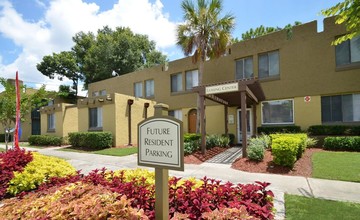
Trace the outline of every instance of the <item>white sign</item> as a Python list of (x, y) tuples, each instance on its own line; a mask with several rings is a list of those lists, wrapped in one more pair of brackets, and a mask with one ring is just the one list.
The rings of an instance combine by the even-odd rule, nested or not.
[(138, 143), (139, 147), (138, 158), (138, 164), (142, 166), (147, 166), (160, 167), (168, 169), (179, 170), (184, 170), (183, 155), (183, 142), (181, 121), (180, 121), (166, 117), (162, 117), (160, 118), (150, 118), (139, 123), (138, 128)]
[(232, 83), (230, 84), (226, 84), (222, 85), (212, 86), (206, 87), (205, 93), (206, 95), (210, 94), (214, 94), (230, 92), (238, 91), (238, 83)]

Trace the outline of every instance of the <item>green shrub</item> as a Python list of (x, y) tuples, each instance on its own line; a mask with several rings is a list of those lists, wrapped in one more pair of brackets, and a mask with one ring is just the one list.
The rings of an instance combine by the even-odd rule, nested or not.
[(217, 135), (207, 135), (206, 138), (206, 148), (209, 149), (214, 148), (212, 147), (218, 146), (220, 145), (219, 136)]
[(8, 193), (13, 194), (11, 195), (16, 195), (21, 192), (35, 189), (41, 184), (47, 181), (52, 177), (63, 177), (71, 174), (75, 174), (76, 170), (69, 163), (62, 159), (48, 156), (45, 156), (35, 152), (33, 152), (33, 160), (27, 164), (22, 172), (14, 172), (14, 177), (10, 180), (8, 190), (7, 188)]
[(73, 133), (69, 133), (69, 142), (73, 147), (77, 147), (85, 149), (95, 150), (107, 148), (111, 147), (112, 145), (113, 140), (112, 135), (110, 132), (71, 132)]
[(324, 143), (324, 149), (333, 150), (353, 151), (360, 151), (360, 136), (353, 136), (351, 137), (329, 137), (325, 138)]
[(185, 142), (184, 145), (184, 154), (187, 155), (191, 154), (197, 151), (198, 150), (200, 145), (199, 146), (199, 141), (197, 140), (191, 140), (193, 141)]
[(47, 135), (31, 135), (30, 137), (29, 135), (28, 141), (30, 145), (34, 145), (49, 146), (60, 146), (62, 143), (62, 137), (53, 136)]
[(288, 126), (261, 126), (257, 128), (259, 134), (264, 133), (264, 134), (281, 133), (300, 133), (301, 131), (301, 130), (300, 126), (290, 125)]
[(197, 141), (201, 139), (201, 135), (200, 134), (192, 133), (188, 133), (184, 134), (184, 140), (185, 144), (186, 142)]
[(274, 157), (274, 163), (282, 166), (293, 167), (299, 153), (299, 149), (303, 143), (300, 143), (303, 141), (299, 138), (290, 136), (281, 136), (274, 139), (273, 137), (272, 142), (272, 153)]
[(249, 141), (249, 145), (247, 149), (248, 153), (248, 157), (250, 160), (261, 161), (263, 160), (265, 153), (265, 144), (263, 140), (259, 138), (251, 138)]
[(271, 144), (271, 137), (269, 135), (263, 134), (258, 137), (257, 138), (263, 142), (263, 145), (265, 149), (266, 149), (270, 148)]
[(230, 141), (229, 140), (229, 145), (234, 145), (235, 143), (235, 135), (231, 133), (226, 134), (228, 135), (224, 134), (222, 136), (228, 137)]
[(307, 141), (308, 137), (306, 133), (290, 134), (283, 134), (277, 133), (279, 134), (271, 134), (270, 136), (272, 140), (272, 143), (275, 139), (283, 137), (289, 137), (293, 138), (298, 139), (298, 143), (299, 143), (297, 151), (297, 159), (301, 158), (307, 146)]
[(360, 135), (360, 126), (340, 125), (313, 125), (308, 128), (308, 132), (312, 135)]
[(315, 147), (318, 142), (318, 140), (314, 138), (307, 137), (306, 142), (306, 147)]
[(230, 143), (230, 138), (226, 136), (219, 136), (219, 146), (222, 147), (228, 147)]

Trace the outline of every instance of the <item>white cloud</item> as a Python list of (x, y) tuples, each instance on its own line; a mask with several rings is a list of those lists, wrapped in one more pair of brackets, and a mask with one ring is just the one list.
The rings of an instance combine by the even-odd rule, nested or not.
[(51, 0), (48, 6), (40, 0), (35, 0), (36, 4), (34, 7), (40, 7), (45, 9), (44, 17), (36, 21), (32, 21), (23, 17), (12, 5), (11, 1), (5, 0), (0, 0), (0, 35), (12, 40), (17, 46), (21, 48), (21, 52), (13, 63), (5, 65), (0, 61), (0, 69), (1, 77), (10, 78), (14, 78), (18, 69), (20, 79), (26, 82), (37, 82), (38, 84), (57, 85), (62, 83), (71, 84), (70, 81), (62, 82), (55, 80), (51, 80), (37, 71), (36, 64), (41, 61), (43, 56), (62, 51), (70, 50), (73, 45), (72, 37), (78, 32), (82, 31), (86, 32), (91, 31), (95, 33), (100, 28), (106, 25), (112, 28), (119, 26), (129, 27), (136, 33), (144, 34), (148, 35), (150, 40), (154, 40), (161, 51), (165, 51), (170, 48), (175, 44), (175, 30), (176, 24), (170, 21), (168, 15), (162, 12), (163, 6), (160, 0), (156, 0), (155, 3), (150, 3), (149, 0), (120, 0), (114, 5), (112, 9), (105, 11), (101, 11), (99, 6), (94, 3), (86, 3), (81, 0)]

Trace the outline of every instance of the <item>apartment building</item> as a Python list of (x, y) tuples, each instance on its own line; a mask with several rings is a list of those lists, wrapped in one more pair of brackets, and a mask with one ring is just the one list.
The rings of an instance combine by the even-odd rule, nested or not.
[[(89, 85), (89, 98), (78, 101), (78, 131), (101, 130), (109, 130), (113, 132), (115, 139), (114, 145), (136, 144), (136, 123), (153, 114), (153, 104), (162, 103), (169, 105), (169, 114), (183, 121), (184, 125), (184, 132), (196, 132), (196, 114), (206, 118), (206, 134), (234, 133), (239, 144), (247, 136), (256, 135), (256, 126), (298, 125), (305, 130), (311, 125), (328, 124), (360, 124), (360, 35), (337, 46), (331, 44), (334, 39), (346, 33), (344, 26), (334, 25), (334, 18), (326, 18), (323, 23), (323, 31), (318, 31), (316, 21), (293, 27), (292, 31), (284, 30), (231, 45), (225, 56), (205, 62), (203, 80), (199, 86), (198, 64), (194, 64), (189, 57), (173, 61), (169, 63), (100, 81)], [(199, 113), (197, 109), (198, 94), (205, 104)], [(129, 122), (129, 106), (132, 110), (131, 114), (134, 119)]]

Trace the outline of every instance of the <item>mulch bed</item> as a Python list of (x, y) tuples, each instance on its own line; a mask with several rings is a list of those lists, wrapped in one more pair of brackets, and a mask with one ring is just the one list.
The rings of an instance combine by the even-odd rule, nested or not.
[(229, 148), (215, 147), (214, 148), (207, 150), (205, 155), (202, 154), (201, 151), (198, 151), (190, 155), (184, 157), (184, 163), (189, 164), (200, 164), (204, 162), (209, 159), (210, 159), (218, 154), (223, 152), (227, 150)]
[[(251, 161), (246, 158), (239, 158), (232, 164), (232, 168), (235, 169), (255, 173), (264, 173), (277, 174), (297, 176), (311, 177), (312, 171), (312, 166), (311, 157), (313, 153), (318, 152), (324, 151), (323, 149), (317, 148), (307, 148), (302, 157), (297, 161), (292, 169), (285, 167), (280, 166), (273, 163), (273, 156), (271, 155), (271, 151), (267, 150), (265, 153), (264, 160), (260, 162)], [(200, 164), (218, 154), (226, 150), (227, 148), (214, 147), (216, 148), (208, 150), (205, 155), (201, 155), (201, 150), (191, 155), (185, 156), (184, 161), (187, 164)]]

